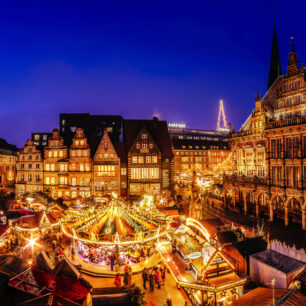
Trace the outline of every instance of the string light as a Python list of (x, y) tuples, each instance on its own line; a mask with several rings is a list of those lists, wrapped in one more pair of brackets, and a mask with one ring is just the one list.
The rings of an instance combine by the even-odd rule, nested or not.
[[(219, 103), (219, 111), (218, 115), (217, 130), (219, 131), (226, 130), (228, 129), (226, 120), (224, 108), (223, 104), (223, 100), (221, 99)], [(223, 126), (223, 128), (220, 127), (221, 120), (221, 116), (222, 116)]]

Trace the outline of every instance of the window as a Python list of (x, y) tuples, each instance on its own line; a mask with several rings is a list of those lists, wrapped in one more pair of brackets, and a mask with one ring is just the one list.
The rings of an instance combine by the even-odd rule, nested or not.
[(63, 151), (61, 149), (59, 152), (59, 157), (63, 157)]
[(30, 172), (28, 175), (28, 182), (32, 182), (32, 174)]
[(112, 153), (109, 155), (110, 159), (113, 159), (114, 157), (114, 155)]
[(152, 156), (152, 163), (157, 163), (157, 156)]
[(75, 171), (76, 169), (76, 164), (74, 163), (72, 164), (71, 165), (71, 171)]
[(55, 185), (55, 177), (51, 177), (51, 185)]
[(143, 162), (144, 164), (144, 157), (142, 156), (138, 156), (138, 163), (142, 164)]
[(54, 151), (54, 157), (58, 157), (58, 151)]
[(48, 153), (48, 157), (52, 157), (52, 151), (49, 151)]
[(62, 172), (67, 171), (67, 164), (61, 163), (59, 166), (60, 171)]
[(136, 149), (140, 149), (140, 143), (136, 143)]
[(146, 163), (150, 164), (151, 162), (151, 156), (146, 156)]
[(84, 164), (80, 164), (80, 171), (84, 171)]
[(159, 177), (159, 168), (131, 168), (131, 179), (158, 179)]
[(28, 158), (28, 160), (32, 160), (32, 155), (29, 155)]
[(137, 156), (132, 156), (132, 163), (138, 164), (137, 163), (137, 159), (138, 161)]
[(49, 185), (50, 183), (50, 177), (46, 177), (45, 180), (45, 184)]
[(146, 143), (142, 143), (142, 148), (145, 149), (147, 148), (147, 144)]
[(126, 169), (127, 168), (121, 168), (121, 175), (125, 176), (127, 172)]
[(36, 141), (40, 139), (40, 135), (39, 134), (35, 134), (34, 136), (34, 140), (36, 140)]
[(35, 177), (36, 182), (40, 182), (40, 174), (36, 174)]
[(28, 164), (28, 169), (32, 169), (32, 164)]
[(110, 177), (114, 177), (116, 174), (116, 167), (113, 165), (100, 165), (95, 169), (97, 169), (96, 176), (100, 177), (103, 176)]
[(46, 163), (48, 164), (45, 164), (45, 169), (46, 171), (50, 171), (50, 164)]
[(36, 155), (35, 158), (35, 160), (39, 160), (39, 155)]
[(85, 169), (86, 171), (90, 171), (90, 164), (88, 163), (85, 164)]
[(20, 166), (21, 170), (22, 169), (26, 168), (24, 166), (26, 165), (22, 164)]
[(53, 163), (50, 164), (50, 169), (51, 171), (55, 171), (55, 164)]
[(76, 179), (74, 176), (71, 180), (71, 184), (72, 186), (76, 186)]
[(150, 150), (151, 149), (153, 148), (153, 144), (151, 142), (149, 145)]
[(86, 180), (86, 186), (90, 186), (90, 178), (86, 178), (85, 182)]
[(36, 164), (36, 169), (39, 169), (40, 168), (40, 164)]
[(142, 139), (147, 139), (147, 134), (142, 134)]

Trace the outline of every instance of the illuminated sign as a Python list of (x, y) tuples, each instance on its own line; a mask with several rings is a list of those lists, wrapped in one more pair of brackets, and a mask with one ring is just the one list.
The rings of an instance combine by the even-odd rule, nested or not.
[(171, 128), (185, 128), (186, 126), (186, 124), (182, 123), (168, 123), (168, 127)]

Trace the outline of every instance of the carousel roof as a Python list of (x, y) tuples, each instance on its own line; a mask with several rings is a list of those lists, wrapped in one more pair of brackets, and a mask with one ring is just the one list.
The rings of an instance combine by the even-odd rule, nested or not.
[(125, 236), (131, 234), (146, 234), (153, 233), (168, 223), (168, 217), (159, 212), (158, 210), (154, 209), (150, 211), (131, 206), (118, 199), (113, 199), (107, 204), (103, 205), (96, 210), (90, 209), (79, 211), (80, 212), (74, 211), (66, 216), (61, 222), (65, 224), (64, 229), (71, 233), (75, 232), (76, 235), (82, 237), (87, 236), (91, 239), (93, 236), (97, 237), (105, 235), (114, 235)]

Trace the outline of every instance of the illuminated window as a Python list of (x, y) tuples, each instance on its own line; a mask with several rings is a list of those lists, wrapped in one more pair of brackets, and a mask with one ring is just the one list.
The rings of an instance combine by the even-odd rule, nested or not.
[(149, 145), (150, 150), (151, 149), (153, 148), (153, 144), (151, 142)]
[(53, 163), (51, 164), (50, 165), (50, 169), (51, 171), (55, 171), (55, 164)]
[(157, 156), (152, 156), (152, 163), (157, 163)]
[(127, 171), (126, 173), (126, 168), (121, 168), (121, 175), (126, 175)]
[(84, 171), (84, 164), (80, 164), (80, 171)]
[(58, 157), (58, 151), (54, 151), (54, 157)]
[(138, 163), (144, 163), (144, 157), (142, 156), (138, 156)]
[(76, 186), (76, 179), (77, 178), (73, 177), (71, 179), (71, 184), (72, 186)]
[(142, 143), (142, 148), (146, 149), (147, 148), (147, 144), (146, 143)]
[(90, 171), (90, 164), (88, 163), (85, 164), (85, 169), (86, 171)]
[(63, 151), (61, 149), (59, 152), (59, 157), (63, 157)]
[(48, 186), (50, 183), (50, 177), (46, 177), (45, 180), (45, 182)]
[(140, 149), (140, 143), (136, 143), (136, 149)]
[(142, 139), (147, 139), (147, 134), (142, 134)]
[(132, 163), (136, 163), (137, 165), (137, 159), (138, 161), (137, 156), (132, 156)]
[(151, 161), (151, 156), (146, 156), (146, 163), (149, 163), (150, 165)]

